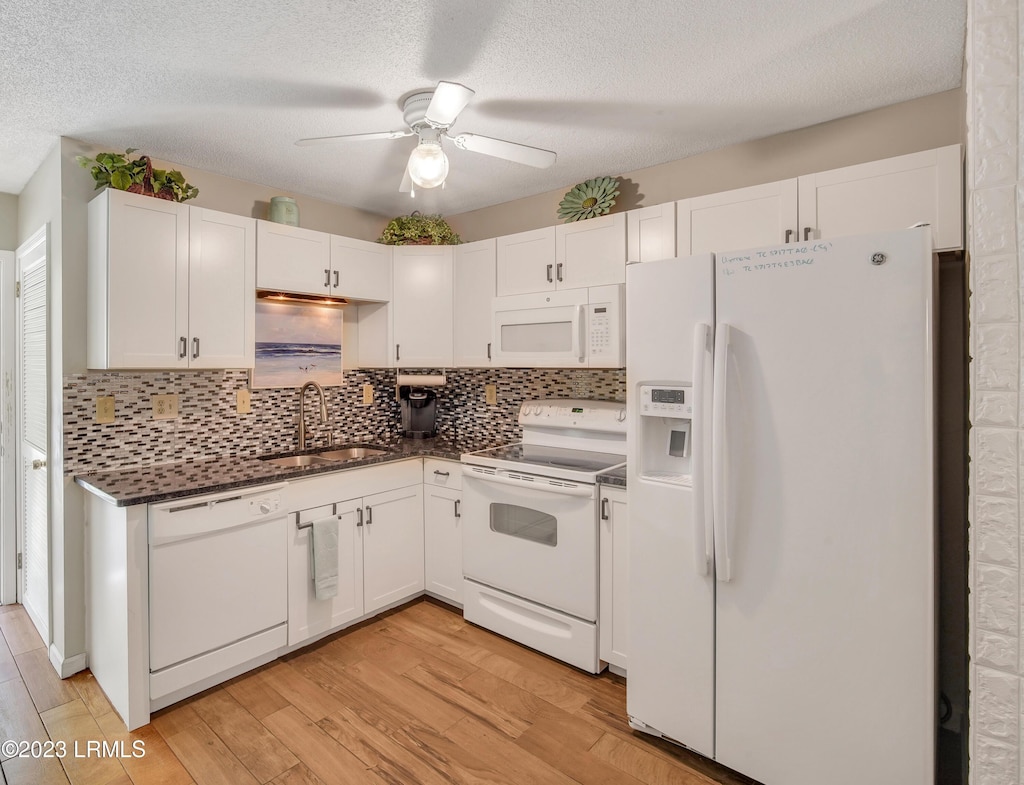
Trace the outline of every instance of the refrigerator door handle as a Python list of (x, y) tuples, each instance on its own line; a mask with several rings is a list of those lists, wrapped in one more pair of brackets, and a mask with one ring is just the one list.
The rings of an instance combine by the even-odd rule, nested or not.
[(716, 561), (716, 573), (718, 581), (729, 582), (732, 577), (727, 500), (727, 478), (726, 474), (727, 450), (726, 410), (727, 404), (727, 372), (729, 357), (731, 330), (729, 325), (720, 322), (717, 326), (715, 340), (713, 389), (712, 460), (713, 514), (714, 518), (714, 540), (718, 557)]
[(693, 375), (693, 387), (695, 402), (699, 401), (699, 408), (695, 405), (692, 422), (692, 478), (694, 493), (694, 526), (696, 566), (698, 574), (704, 576), (709, 574), (712, 562), (713, 526), (712, 508), (707, 495), (705, 456), (705, 413), (707, 409), (704, 398), (705, 372), (711, 327), (705, 323), (697, 323), (694, 330), (693, 347), (694, 364)]

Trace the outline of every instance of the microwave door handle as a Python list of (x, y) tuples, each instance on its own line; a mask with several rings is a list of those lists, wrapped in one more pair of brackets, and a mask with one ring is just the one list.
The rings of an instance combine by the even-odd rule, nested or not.
[(582, 305), (576, 305), (576, 319), (577, 329), (574, 337), (575, 341), (574, 352), (580, 363), (584, 362), (585, 356), (586, 340), (585, 342), (586, 318), (585, 307)]

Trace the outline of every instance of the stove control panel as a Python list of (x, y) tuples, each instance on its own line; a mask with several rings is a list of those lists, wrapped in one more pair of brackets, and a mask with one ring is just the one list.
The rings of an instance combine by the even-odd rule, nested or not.
[(551, 428), (570, 428), (574, 429), (625, 433), (626, 425), (626, 413), (625, 404), (620, 402), (573, 399), (528, 400), (522, 404), (518, 419), (520, 425)]

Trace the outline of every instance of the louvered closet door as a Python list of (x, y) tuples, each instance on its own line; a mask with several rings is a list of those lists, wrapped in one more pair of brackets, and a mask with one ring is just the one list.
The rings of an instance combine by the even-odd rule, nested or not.
[(48, 546), (47, 451), (47, 229), (44, 228), (20, 248), (17, 254), (18, 276), (21, 288), (18, 303), (19, 337), (19, 390), (20, 396), (19, 419), (19, 508), (22, 563), (20, 588), (21, 600), (44, 640), (48, 642), (48, 591), (49, 561)]

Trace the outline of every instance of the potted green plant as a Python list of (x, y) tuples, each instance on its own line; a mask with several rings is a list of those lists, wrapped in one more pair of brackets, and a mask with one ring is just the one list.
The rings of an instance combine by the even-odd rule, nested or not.
[(198, 188), (187, 183), (181, 171), (153, 169), (149, 156), (131, 157), (137, 148), (127, 148), (124, 154), (107, 152), (97, 154), (95, 158), (80, 155), (75, 158), (83, 168), (88, 168), (96, 184), (95, 188), (109, 187), (178, 202), (183, 202), (198, 195)]
[(439, 215), (423, 215), (416, 211), (410, 215), (393, 218), (385, 227), (377, 242), (389, 245), (453, 245), (462, 243), (459, 235), (455, 233), (444, 218)]

